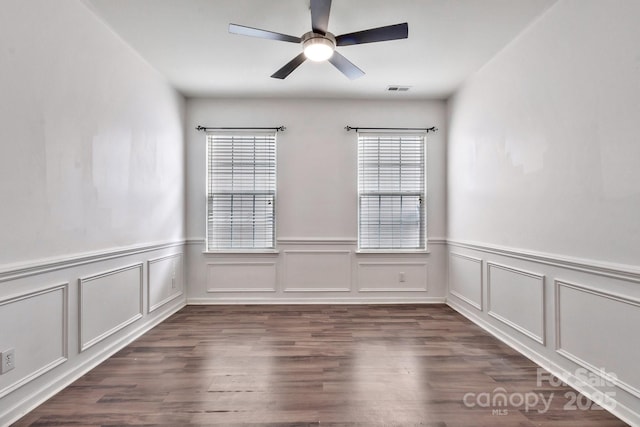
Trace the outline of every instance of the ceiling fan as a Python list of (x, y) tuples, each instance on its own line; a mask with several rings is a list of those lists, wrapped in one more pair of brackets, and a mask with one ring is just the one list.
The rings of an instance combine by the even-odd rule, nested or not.
[(307, 59), (318, 62), (327, 60), (346, 76), (352, 80), (364, 75), (364, 72), (334, 49), (338, 46), (345, 46), (401, 39), (408, 38), (408, 23), (403, 23), (381, 27), (335, 36), (327, 30), (331, 4), (331, 0), (310, 0), (312, 30), (298, 37), (235, 24), (229, 24), (229, 33), (294, 43), (301, 43), (303, 51), (271, 76), (273, 78), (284, 79)]

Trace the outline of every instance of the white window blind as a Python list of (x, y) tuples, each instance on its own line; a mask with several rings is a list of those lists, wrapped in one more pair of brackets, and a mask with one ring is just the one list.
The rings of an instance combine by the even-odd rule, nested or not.
[(425, 134), (416, 134), (358, 133), (358, 142), (359, 248), (362, 249), (425, 249)]
[(239, 133), (227, 134), (207, 134), (207, 250), (248, 249), (274, 249), (276, 172), (276, 132), (244, 134)]

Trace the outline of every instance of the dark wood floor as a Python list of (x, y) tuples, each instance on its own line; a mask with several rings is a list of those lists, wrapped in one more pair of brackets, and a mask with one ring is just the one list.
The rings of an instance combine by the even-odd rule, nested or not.
[[(537, 366), (447, 307), (418, 305), (311, 306), (188, 306), (112, 357), (15, 424), (19, 426), (69, 425), (78, 426), (152, 425), (299, 426), (621, 426), (625, 424), (604, 410), (566, 410), (568, 387), (554, 387), (547, 383), (537, 385)], [(504, 390), (512, 403), (507, 406), (488, 406), (483, 398), (493, 396)], [(519, 398), (528, 396), (532, 404), (534, 394), (551, 400), (550, 409), (545, 412), (543, 402), (527, 410)]]

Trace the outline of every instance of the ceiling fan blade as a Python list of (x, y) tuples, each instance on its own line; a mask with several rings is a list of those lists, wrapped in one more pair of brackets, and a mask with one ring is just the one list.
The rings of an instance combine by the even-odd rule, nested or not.
[(362, 76), (365, 74), (364, 72), (336, 51), (334, 51), (332, 56), (328, 61), (333, 65), (346, 76), (350, 79), (353, 80)]
[(311, 12), (312, 26), (313, 32), (318, 33), (325, 35), (328, 30), (328, 23), (331, 5), (331, 0), (311, 0), (310, 5)]
[(341, 35), (336, 37), (336, 46), (344, 46), (368, 43), (402, 39), (408, 38), (408, 23), (402, 23), (388, 26), (375, 28), (351, 33)]
[(240, 25), (234, 24), (229, 24), (228, 32), (230, 33), (242, 35), (261, 38), (296, 43), (301, 43), (301, 38), (284, 34), (274, 32)]
[(301, 53), (272, 75), (271, 76), (272, 78), (283, 79), (287, 77), (290, 74), (300, 65), (307, 59), (304, 53)]

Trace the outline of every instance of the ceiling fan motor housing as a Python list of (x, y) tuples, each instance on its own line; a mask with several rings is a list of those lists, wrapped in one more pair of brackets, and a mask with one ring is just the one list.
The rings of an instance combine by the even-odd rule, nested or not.
[(323, 61), (329, 59), (333, 54), (336, 44), (336, 40), (334, 35), (328, 32), (323, 35), (312, 31), (304, 34), (301, 38), (302, 39), (301, 43), (306, 57), (313, 61)]

